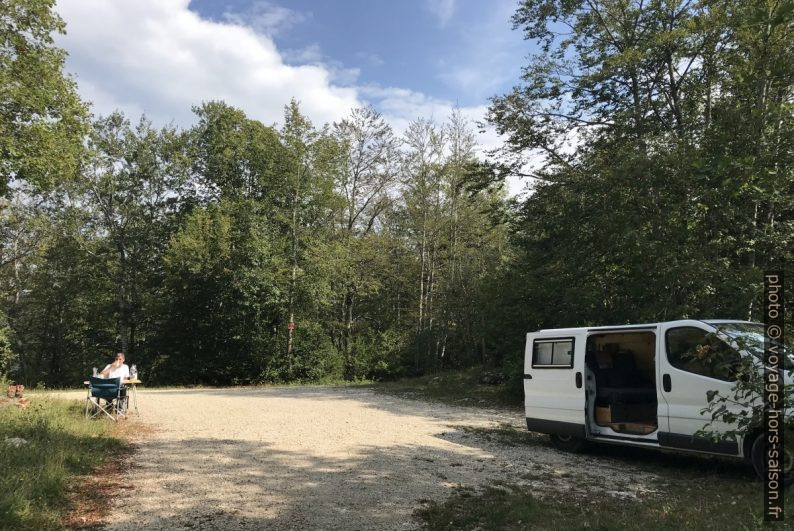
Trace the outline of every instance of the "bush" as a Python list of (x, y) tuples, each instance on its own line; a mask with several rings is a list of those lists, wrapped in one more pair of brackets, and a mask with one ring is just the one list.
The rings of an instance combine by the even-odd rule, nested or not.
[(11, 344), (13, 331), (8, 324), (7, 316), (0, 310), (0, 384), (8, 377), (13, 365), (14, 358), (14, 354), (11, 348)]
[(320, 323), (308, 321), (300, 321), (293, 337), (293, 350), (290, 357), (286, 356), (287, 344), (286, 333), (278, 342), (274, 342), (275, 351), (270, 353), (264, 363), (264, 368), (260, 374), (259, 381), (273, 383), (304, 382), (315, 382), (325, 379), (341, 379), (342, 375), (343, 361), (341, 356), (334, 347), (330, 338)]
[(361, 379), (380, 380), (396, 378), (402, 374), (402, 370), (400, 362), (400, 355), (404, 342), (403, 334), (393, 330), (379, 331), (372, 330), (365, 334), (356, 337), (353, 343), (351, 351), (351, 361), (347, 376), (351, 379), (357, 380)]
[(508, 358), (503, 361), (503, 371), (507, 378), (503, 388), (504, 397), (508, 402), (523, 403), (524, 397), (524, 380), (523, 376), (524, 362), (523, 358)]

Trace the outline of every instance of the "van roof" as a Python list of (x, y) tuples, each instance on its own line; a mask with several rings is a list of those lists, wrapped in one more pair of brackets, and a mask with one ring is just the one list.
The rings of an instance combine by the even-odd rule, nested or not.
[(673, 324), (680, 323), (684, 325), (693, 321), (699, 321), (711, 325), (715, 325), (732, 323), (755, 324), (762, 324), (760, 323), (743, 320), (721, 319), (708, 319), (704, 320), (694, 319), (686, 319), (681, 320), (640, 324), (608, 325), (604, 326), (584, 327), (549, 329), (542, 329), (537, 331), (537, 333), (544, 332), (553, 332), (558, 333), (562, 332), (573, 333), (573, 332), (626, 329), (645, 329), (656, 328), (660, 325), (665, 324)]

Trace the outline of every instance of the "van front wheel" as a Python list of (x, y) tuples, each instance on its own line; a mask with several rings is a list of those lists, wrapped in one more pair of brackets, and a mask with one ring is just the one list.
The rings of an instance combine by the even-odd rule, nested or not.
[(567, 435), (552, 434), (550, 437), (553, 445), (557, 448), (564, 451), (576, 453), (583, 451), (586, 447), (586, 442), (583, 438)]
[[(764, 480), (766, 476), (766, 465), (764, 453), (764, 434), (760, 434), (756, 438), (751, 448), (750, 456), (753, 467), (756, 473), (760, 479)], [(787, 487), (794, 483), (794, 455), (792, 455), (790, 447), (788, 448), (784, 447), (783, 452), (783, 458), (781, 462), (783, 481), (783, 485)]]

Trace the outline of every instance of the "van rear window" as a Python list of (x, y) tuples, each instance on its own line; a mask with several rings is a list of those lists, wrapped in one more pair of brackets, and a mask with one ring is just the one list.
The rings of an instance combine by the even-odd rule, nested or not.
[(542, 368), (573, 368), (574, 338), (561, 338), (559, 339), (547, 339), (535, 340), (533, 344), (533, 359), (532, 366)]

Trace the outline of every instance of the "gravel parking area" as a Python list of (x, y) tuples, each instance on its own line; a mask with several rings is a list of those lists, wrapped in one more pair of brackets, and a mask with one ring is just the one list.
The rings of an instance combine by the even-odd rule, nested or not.
[[(443, 405), (379, 394), (365, 388), (289, 387), (139, 391), (141, 421), (155, 429), (140, 441), (129, 474), (129, 486), (115, 502), (108, 524), (109, 529), (415, 529), (418, 525), (412, 513), (425, 500), (444, 500), (457, 487), (479, 488), (500, 481), (529, 484), (540, 493), (564, 491), (569, 495), (594, 489), (617, 496), (633, 497), (653, 489), (654, 477), (634, 467), (588, 456), (574, 456), (553, 450), (542, 437), (528, 438), (521, 413)], [(516, 443), (497, 434), (521, 436)]]

